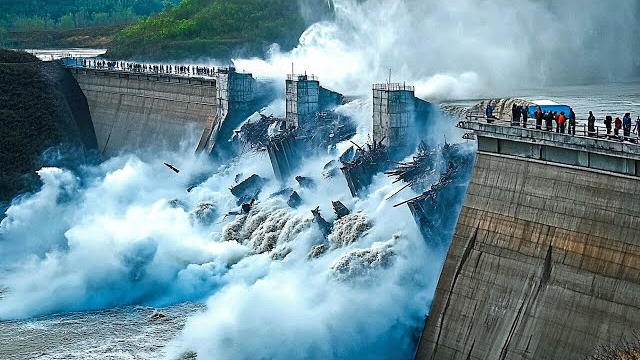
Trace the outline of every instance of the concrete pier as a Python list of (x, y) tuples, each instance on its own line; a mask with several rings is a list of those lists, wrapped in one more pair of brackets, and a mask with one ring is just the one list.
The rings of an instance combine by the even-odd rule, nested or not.
[[(253, 110), (253, 106), (256, 99), (257, 85), (256, 81), (250, 73), (238, 73), (235, 68), (230, 68), (226, 69), (218, 69), (216, 76), (216, 83), (217, 87), (216, 96), (217, 107), (215, 117), (213, 121), (209, 123), (212, 127), (207, 126), (204, 130), (199, 143), (195, 152), (204, 152), (211, 155), (215, 146), (224, 147), (222, 144), (227, 145), (228, 141), (233, 136), (233, 131)], [(230, 152), (230, 149), (219, 149), (219, 156), (221, 152)]]
[[(269, 140), (268, 153), (276, 178), (280, 181), (284, 182), (290, 177), (302, 162), (304, 157), (319, 151), (325, 153), (332, 140), (337, 141), (342, 141), (344, 137), (354, 136), (350, 132), (347, 122), (338, 115), (334, 116), (329, 115), (335, 107), (341, 104), (343, 98), (341, 94), (321, 87), (318, 78), (312, 75), (304, 75), (288, 74), (285, 82), (286, 90), (286, 116), (280, 126), (283, 133), (273, 137)], [(355, 125), (352, 132), (355, 133)]]
[(384, 145), (388, 148), (392, 159), (399, 160), (413, 152), (421, 139), (416, 136), (425, 128), (431, 104), (415, 97), (414, 87), (409, 85), (396, 83), (373, 84), (373, 141)]
[(475, 122), (460, 124), (477, 135), (479, 148), (471, 180), (415, 359), (555, 359), (582, 360), (592, 354), (598, 345), (615, 345), (624, 336), (629, 337), (640, 328), (640, 180), (638, 173), (640, 149), (637, 145)]

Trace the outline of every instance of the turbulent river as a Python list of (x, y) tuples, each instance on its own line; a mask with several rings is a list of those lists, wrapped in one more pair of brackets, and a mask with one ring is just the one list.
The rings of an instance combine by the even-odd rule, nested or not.
[[(189, 357), (192, 350), (204, 358), (268, 358), (409, 358), (433, 294), (446, 249), (427, 245), (439, 239), (422, 239), (407, 207), (395, 208), (391, 205), (416, 195), (409, 189), (389, 200), (385, 199), (399, 187), (382, 174), (375, 179), (367, 197), (352, 200), (342, 175), (326, 179), (320, 170), (330, 157), (315, 159), (304, 166), (301, 172), (317, 181), (315, 189), (297, 189), (305, 202), (294, 211), (280, 197), (262, 198), (249, 216), (223, 216), (237, 205), (228, 188), (240, 178), (256, 173), (268, 179), (273, 177), (266, 155), (256, 154), (217, 166), (186, 151), (178, 153), (123, 155), (94, 166), (71, 169), (46, 168), (39, 171), (45, 186), (37, 193), (23, 198), (9, 209), (0, 229), (4, 257), (0, 283), (4, 288), (0, 305), (0, 359), (152, 359)], [(640, 83), (628, 83), (543, 89), (524, 92), (518, 97), (529, 99), (544, 98), (573, 105), (579, 115), (593, 108), (600, 121), (604, 114), (640, 113)], [(319, 258), (309, 258), (310, 249), (323, 239), (309, 211), (318, 205), (327, 219), (333, 219), (330, 200), (342, 200), (354, 213), (349, 219), (336, 224), (329, 238), (330, 250)], [(359, 137), (365, 138), (372, 104), (364, 99), (338, 109), (359, 121)], [(452, 119), (443, 117), (436, 120), (449, 141), (462, 142)], [(276, 193), (282, 186), (271, 180), (263, 194)], [(177, 165), (182, 171), (177, 175), (163, 166), (163, 160)], [(188, 194), (185, 189), (196, 181), (201, 184)], [(450, 216), (456, 216), (460, 204), (452, 204)]]
[[(267, 154), (248, 154), (219, 165), (193, 153), (189, 147), (177, 152), (145, 151), (117, 156), (92, 165), (42, 168), (38, 173), (44, 185), (38, 192), (16, 198), (0, 224), (0, 359), (182, 359), (291, 359), (412, 359), (434, 292), (453, 228), (438, 232), (440, 239), (423, 238), (407, 206), (392, 206), (417, 195), (410, 187), (391, 197), (401, 186), (382, 173), (376, 176), (366, 195), (353, 199), (341, 173), (326, 177), (322, 167), (352, 144), (343, 142), (332, 152), (309, 159), (298, 172), (312, 179), (315, 186), (301, 188), (294, 180), (280, 185), (274, 178)], [(257, 79), (276, 77), (280, 85), (293, 63), (297, 72), (308, 71), (318, 75), (323, 86), (342, 93), (364, 97), (336, 109), (357, 122), (356, 143), (365, 144), (372, 125), (371, 83), (389, 81), (416, 85), (417, 97), (467, 106), (488, 98), (547, 99), (572, 106), (580, 120), (592, 109), (601, 126), (605, 115), (640, 114), (640, 81), (628, 78), (638, 70), (636, 2), (620, 0), (614, 8), (607, 2), (555, 2), (533, 1), (504, 2), (368, 1), (335, 0), (335, 19), (310, 25), (291, 53), (272, 46), (265, 59), (235, 59), (235, 68), (252, 72)], [(254, 173), (268, 180), (249, 214), (224, 216), (240, 209), (229, 188)], [(470, 154), (476, 150), (454, 126), (459, 119), (440, 116), (432, 118), (431, 133), (414, 135), (430, 139), (432, 145), (460, 142)], [(317, 207), (334, 228), (325, 240), (310, 211)], [(278, 192), (288, 186), (299, 192), (303, 202), (294, 210)], [(340, 200), (352, 213), (337, 221), (330, 202)], [(280, 117), (284, 112), (284, 95), (264, 111)], [(571, 14), (570, 18), (537, 26), (530, 15), (545, 19), (559, 19), (557, 14)], [(447, 218), (456, 218), (462, 203), (445, 206)], [(572, 86), (550, 86), (553, 82), (603, 84)], [(162, 163), (171, 163), (181, 171), (177, 175)], [(324, 254), (315, 253), (319, 244), (327, 245)], [(514, 19), (494, 22), (488, 27), (485, 19)], [(437, 183), (439, 173), (424, 181)], [(222, 65), (212, 61), (193, 65)], [(57, 55), (39, 53), (45, 60)], [(534, 89), (521, 84), (542, 84)], [(462, 195), (466, 186), (454, 188)]]

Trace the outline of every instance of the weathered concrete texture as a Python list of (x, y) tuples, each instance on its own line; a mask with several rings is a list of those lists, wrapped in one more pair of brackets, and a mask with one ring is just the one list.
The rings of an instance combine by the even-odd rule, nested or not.
[(71, 69), (88, 101), (100, 151), (107, 156), (116, 154), (124, 150), (139, 150), (143, 149), (172, 150), (179, 148), (181, 141), (191, 141), (190, 145), (195, 152), (204, 129), (214, 127), (216, 111), (216, 88), (214, 80), (203, 81), (173, 77), (142, 74), (138, 75), (104, 71), (79, 69)]
[(205, 128), (203, 132), (199, 143), (196, 150), (199, 153), (203, 151), (211, 156), (223, 159), (232, 155), (233, 151), (229, 147), (229, 141), (232, 137), (235, 129), (254, 111), (257, 87), (257, 82), (250, 73), (237, 73), (234, 68), (228, 69), (219, 69), (216, 75), (217, 97), (217, 109), (214, 120), (208, 124), (215, 124), (215, 126)]
[(470, 184), (417, 354), (415, 359), (586, 359), (599, 344), (613, 344), (640, 328), (640, 182), (637, 178), (501, 155), (479, 152)]
[(386, 84), (373, 84), (373, 141), (388, 146), (391, 159), (399, 161), (413, 152), (421, 139), (416, 134), (427, 134), (427, 121), (432, 108), (431, 104), (423, 100), (415, 98), (414, 87), (403, 84), (386, 83)]

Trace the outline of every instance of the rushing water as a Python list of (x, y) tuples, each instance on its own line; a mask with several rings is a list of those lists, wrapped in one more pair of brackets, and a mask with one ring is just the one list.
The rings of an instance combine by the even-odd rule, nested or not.
[[(45, 189), (8, 211), (10, 222), (3, 223), (0, 234), (6, 238), (16, 234), (32, 242), (24, 247), (49, 254), (30, 259), (28, 265), (11, 263), (1, 282), (10, 284), (3, 294), (0, 327), (0, 359), (142, 359), (177, 358), (187, 350), (198, 350), (206, 359), (220, 352), (225, 357), (249, 358), (237, 345), (258, 351), (268, 336), (276, 351), (265, 351), (265, 357), (322, 357), (328, 354), (343, 358), (351, 354), (322, 349), (323, 345), (350, 347), (318, 327), (333, 327), (336, 335), (357, 333), (364, 338), (384, 337), (396, 346), (403, 343), (398, 337), (410, 330), (415, 334), (431, 298), (445, 251), (425, 248), (408, 210), (389, 206), (413, 195), (409, 191), (390, 202), (384, 199), (396, 189), (384, 175), (377, 179), (368, 198), (351, 200), (341, 175), (329, 180), (319, 180), (319, 190), (301, 193), (307, 200), (301, 210), (289, 211), (277, 201), (265, 201), (260, 223), (246, 225), (243, 220), (223, 218), (224, 210), (234, 207), (227, 191), (236, 172), (254, 171), (269, 178), (270, 169), (256, 156), (216, 170), (198, 159), (178, 154), (163, 154), (194, 177), (203, 171), (218, 171), (192, 193), (183, 193), (191, 179), (167, 177), (156, 157), (124, 157), (113, 159), (97, 168), (79, 170), (74, 174), (85, 179), (79, 183), (62, 173), (44, 172)], [(514, 97), (552, 100), (574, 106), (578, 115), (592, 108), (596, 114), (640, 113), (640, 83), (575, 86), (523, 92)], [(337, 248), (324, 257), (311, 261), (306, 259), (307, 249), (319, 240), (315, 227), (309, 225), (310, 209), (320, 204), (324, 214), (331, 218), (325, 193), (365, 215), (373, 225), (353, 226), (341, 230), (355, 243), (343, 249)], [(388, 245), (403, 259), (390, 268), (366, 270), (350, 262), (351, 270), (336, 278), (336, 265), (358, 249), (382, 255)], [(293, 250), (293, 259), (278, 261), (257, 251), (269, 237), (275, 236), (276, 251)], [(370, 102), (348, 105), (342, 110), (360, 120), (360, 125), (370, 121)], [(122, 272), (123, 264), (109, 265), (113, 255), (129, 261), (134, 256), (138, 264)], [(46, 250), (36, 236), (55, 242), (67, 237), (66, 244)], [(221, 209), (209, 215), (201, 205), (205, 199)], [(246, 237), (249, 241), (235, 247), (228, 242), (230, 236)], [(450, 121), (441, 127), (450, 127), (449, 141), (460, 141)], [(323, 158), (304, 169), (309, 174), (326, 162)], [(9, 320), (8, 307), (27, 320)], [(39, 221), (44, 228), (21, 225), (20, 221)], [(160, 261), (144, 259), (153, 250)], [(414, 343), (408, 341), (404, 350), (408, 356)], [(291, 344), (277, 337), (296, 337)], [(52, 212), (58, 215), (51, 219), (41, 215)], [(392, 357), (382, 346), (374, 349)], [(35, 314), (64, 313), (31, 318)], [(378, 332), (362, 326), (381, 327)], [(376, 290), (385, 283), (384, 294)], [(365, 341), (355, 345), (373, 347)], [(98, 250), (107, 255), (86, 253)], [(282, 226), (282, 232), (268, 228)], [(95, 243), (89, 249), (83, 241)], [(69, 195), (80, 198), (69, 202)], [(177, 263), (166, 257), (178, 257)]]
[[(275, 181), (266, 155), (251, 155), (220, 166), (193, 155), (191, 148), (175, 153), (152, 152), (118, 156), (97, 165), (71, 169), (45, 168), (38, 172), (45, 186), (38, 192), (14, 201), (0, 227), (0, 359), (175, 359), (194, 350), (200, 359), (328, 359), (411, 359), (433, 295), (447, 249), (430, 246), (448, 239), (423, 239), (406, 206), (392, 206), (416, 195), (410, 188), (390, 198), (401, 186), (382, 174), (376, 177), (367, 196), (353, 200), (341, 174), (326, 179), (321, 168), (350, 144), (345, 142), (333, 154), (309, 160), (299, 172), (315, 180), (315, 188), (300, 188), (294, 181), (287, 184), (299, 191), (304, 203), (297, 209), (289, 209), (284, 198), (268, 196), (282, 189)], [(418, 96), (434, 99), (504, 98), (547, 99), (572, 106), (581, 120), (592, 109), (601, 124), (605, 115), (640, 114), (640, 81), (617, 82), (638, 71), (637, 2), (621, 0), (612, 7), (608, 1), (518, 2), (335, 0), (336, 20), (314, 24), (301, 36), (299, 46), (286, 54), (273, 47), (265, 60), (236, 59), (236, 68), (252, 72), (258, 78), (281, 78), (292, 69), (315, 73), (326, 88), (348, 94), (370, 94), (371, 83), (392, 80), (415, 85)], [(228, 187), (254, 173), (270, 179), (250, 216), (224, 215), (239, 208)], [(316, 259), (307, 255), (324, 239), (308, 211), (319, 206), (324, 217), (333, 222), (330, 200), (341, 200), (355, 215), (335, 225), (327, 240), (330, 249)], [(338, 109), (358, 122), (355, 142), (363, 144), (371, 130), (372, 101), (359, 100)], [(454, 125), (458, 119), (435, 118), (430, 133), (417, 136), (463, 143)], [(96, 56), (103, 51), (83, 53), (66, 51), (37, 53), (45, 60), (62, 56)], [(283, 116), (284, 99), (271, 105), (265, 113)], [(592, 83), (598, 80), (606, 84), (548, 87), (552, 82)], [(448, 204), (449, 216), (456, 216), (461, 204)], [(168, 162), (182, 170), (177, 175), (162, 164)], [(543, 27), (535, 23), (535, 18), (550, 19)], [(540, 82), (534, 90), (517, 87)], [(478, 101), (454, 101), (469, 106)], [(439, 174), (427, 180), (437, 182)]]

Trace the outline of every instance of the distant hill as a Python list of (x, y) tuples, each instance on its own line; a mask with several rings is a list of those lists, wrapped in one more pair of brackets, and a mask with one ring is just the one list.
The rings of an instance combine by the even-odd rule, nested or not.
[(318, 0), (183, 0), (180, 4), (126, 28), (116, 36), (107, 55), (116, 58), (135, 58), (151, 60), (163, 60), (205, 57), (228, 58), (232, 56), (249, 56), (262, 55), (269, 45), (277, 42), (283, 49), (289, 49), (296, 45), (299, 37), (311, 22), (332, 16), (332, 1)]

